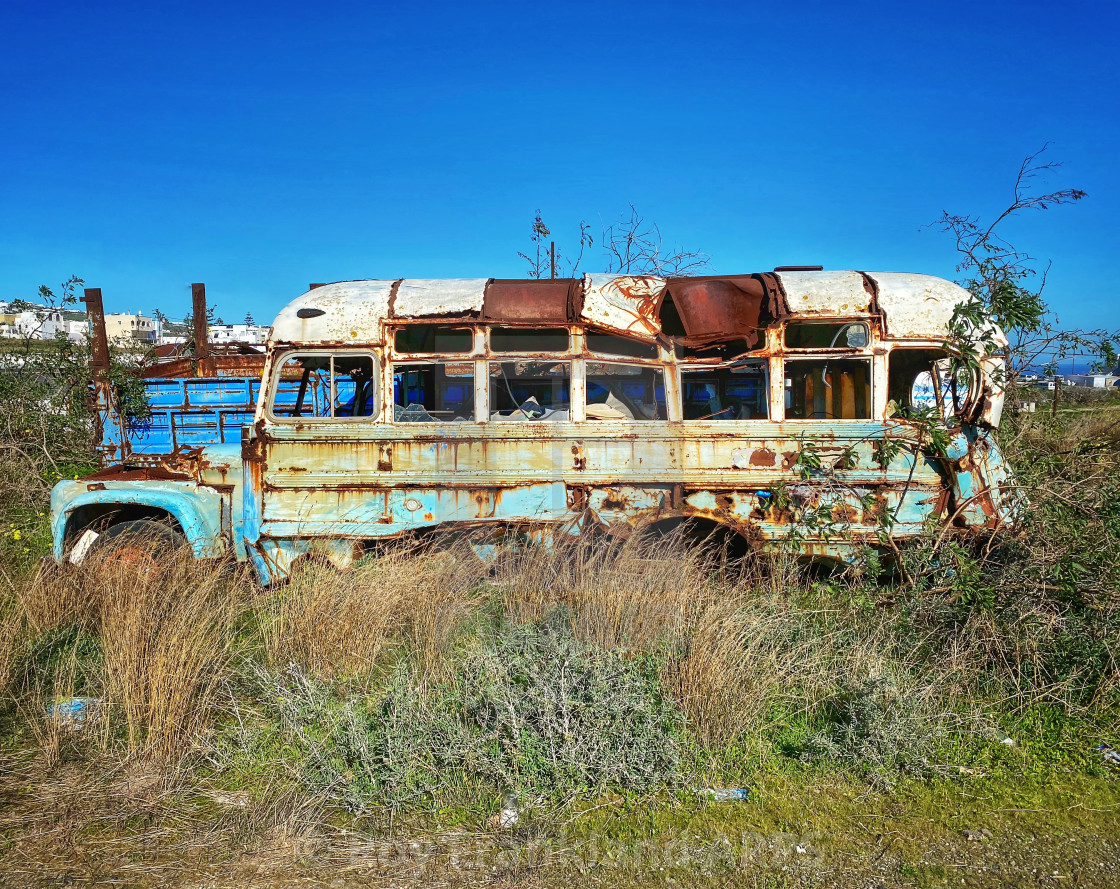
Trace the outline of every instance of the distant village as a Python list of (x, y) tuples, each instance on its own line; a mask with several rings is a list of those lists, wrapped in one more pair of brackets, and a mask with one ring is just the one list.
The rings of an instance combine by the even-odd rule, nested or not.
[[(61, 333), (72, 341), (81, 342), (87, 337), (89, 323), (86, 314), (78, 311), (62, 310), (25, 303), (17, 304), (0, 301), (0, 338), (53, 339)], [(152, 316), (138, 313), (106, 313), (107, 338), (119, 345), (139, 345), (156, 348), (166, 346), (168, 351), (189, 341), (191, 334), (187, 322), (174, 322), (157, 313)], [(1047, 375), (1025, 370), (1020, 376), (1020, 382), (1032, 388), (1053, 391), (1056, 385), (1102, 389), (1120, 388), (1120, 361), (1117, 366), (1109, 372), (1081, 374), (1076, 373)], [(218, 321), (207, 326), (211, 345), (237, 345), (264, 348), (270, 328), (256, 324), (248, 314), (243, 323), (229, 324)]]
[[(89, 323), (86, 313), (31, 304), (0, 301), (0, 338), (49, 340), (61, 335), (74, 342), (84, 341), (88, 335)], [(121, 346), (163, 347), (181, 345), (189, 340), (191, 333), (186, 322), (174, 322), (159, 314), (148, 316), (139, 311), (135, 313), (106, 313), (106, 332), (111, 342)], [(267, 340), (269, 327), (256, 324), (248, 314), (243, 323), (227, 324), (218, 321), (208, 324), (210, 344), (235, 344), (263, 347)]]

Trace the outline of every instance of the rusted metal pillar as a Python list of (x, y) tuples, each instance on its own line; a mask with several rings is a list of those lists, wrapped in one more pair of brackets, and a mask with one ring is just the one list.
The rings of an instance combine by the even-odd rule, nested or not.
[(201, 360), (210, 357), (210, 348), (208, 338), (208, 318), (204, 283), (193, 283), (191, 287), (192, 291), (192, 304), (195, 350), (195, 360)]
[(85, 288), (82, 300), (86, 305), (88, 318), (91, 328), (91, 369), (98, 373), (108, 372), (110, 365), (110, 358), (101, 288)]

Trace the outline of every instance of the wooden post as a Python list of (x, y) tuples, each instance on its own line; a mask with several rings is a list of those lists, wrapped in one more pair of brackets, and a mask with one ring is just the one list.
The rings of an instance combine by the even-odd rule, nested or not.
[(101, 288), (85, 288), (82, 300), (87, 305), (87, 313), (91, 329), (91, 368), (97, 373), (102, 373), (108, 371), (110, 364), (110, 358)]
[(195, 349), (195, 360), (201, 360), (210, 357), (210, 349), (208, 339), (208, 321), (205, 288), (205, 283), (195, 283), (191, 284), (192, 294), (193, 318)]

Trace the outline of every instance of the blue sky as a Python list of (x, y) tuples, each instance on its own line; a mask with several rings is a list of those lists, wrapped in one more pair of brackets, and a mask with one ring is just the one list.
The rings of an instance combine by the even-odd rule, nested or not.
[(1086, 201), (1015, 219), (1004, 231), (1018, 246), (1052, 263), (1047, 292), (1064, 325), (1120, 327), (1114, 288), (1120, 212), (1118, 40), (1120, 3), (812, 3), (472, 4), (30, 3), (0, 0), (0, 298), (25, 297), (74, 273), (103, 288), (108, 308), (186, 313), (191, 281), (204, 281), (225, 320), (239, 320), (247, 310), (264, 322), (310, 282), (365, 277), (522, 276), (532, 216), (539, 207), (563, 249), (577, 237), (581, 218), (597, 230), (633, 204), (674, 244), (708, 252), (717, 273), (757, 272), (785, 263), (954, 275), (955, 256), (950, 238), (924, 226), (945, 210), (991, 217), (1007, 206), (1018, 162), (1045, 143), (1064, 167), (1046, 184), (1086, 189)]

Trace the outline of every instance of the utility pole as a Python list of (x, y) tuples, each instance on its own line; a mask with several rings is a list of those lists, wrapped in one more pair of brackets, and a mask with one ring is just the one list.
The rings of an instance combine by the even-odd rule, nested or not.
[(555, 280), (556, 273), (555, 241), (550, 241), (550, 256), (551, 278)]

